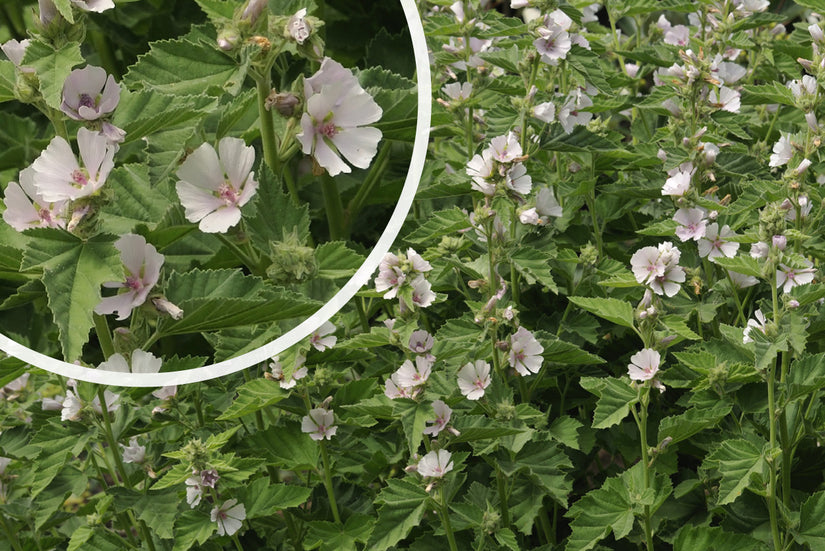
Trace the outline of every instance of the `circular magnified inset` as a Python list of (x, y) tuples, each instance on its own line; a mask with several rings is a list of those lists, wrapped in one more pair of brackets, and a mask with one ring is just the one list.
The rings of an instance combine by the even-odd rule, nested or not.
[[(400, 0), (414, 54), (414, 63), (389, 56), (376, 44), (392, 34), (374, 36), (365, 69), (352, 71), (359, 54), (334, 46), (337, 31), (332, 27), (319, 34), (324, 23), (305, 11), (281, 15), (285, 39), (253, 36), (242, 39), (230, 28), (216, 28), (218, 50), (200, 52), (206, 58), (175, 80), (138, 60), (124, 78), (120, 104), (111, 115), (99, 105), (100, 121), (69, 126), (77, 132), (77, 150), (64, 138), (54, 139), (30, 168), (20, 172), (20, 191), (43, 204), (66, 202), (62, 223), (20, 234), (21, 271), (30, 270), (6, 296), (6, 306), (44, 289), (59, 337), (50, 341), (66, 359), (95, 363), (88, 341), (93, 328), (102, 336), (91, 348), (112, 349), (110, 334), (126, 349), (162, 348), (165, 356), (209, 346), (216, 361), (209, 365), (184, 370), (185, 361), (162, 373), (128, 373), (94, 369), (55, 359), (0, 333), (0, 350), (36, 367), (74, 379), (117, 386), (156, 387), (197, 382), (227, 375), (265, 361), (304, 340), (338, 312), (369, 280), (400, 231), (421, 179), (429, 135), (431, 100), (429, 60), (423, 28), (414, 0)], [(233, 97), (210, 125), (210, 141), (201, 143), (180, 129), (187, 109), (209, 110), (227, 92)], [(397, 181), (395, 197), (382, 199), (376, 181), (391, 164), (394, 147), (410, 154), (410, 165)], [(111, 162), (119, 147), (98, 137), (126, 129), (121, 153), (136, 154), (129, 140), (142, 139), (149, 153), (159, 152), (150, 164)], [(35, 173), (56, 158), (75, 161), (63, 188)], [(77, 110), (87, 114), (82, 87), (91, 79), (76, 78), (63, 88), (79, 96)], [(116, 185), (117, 204), (106, 204), (107, 193), (96, 193), (107, 177)], [(260, 152), (247, 145), (258, 133), (247, 128), (262, 113)], [(153, 108), (166, 114), (166, 120), (134, 119)], [(141, 133), (167, 122), (171, 128), (141, 138)], [(204, 36), (189, 36), (180, 49), (204, 42)], [(97, 164), (86, 166), (91, 150), (103, 155)], [(180, 156), (169, 158), (169, 149), (187, 143)], [(380, 220), (386, 227), (377, 231), (362, 220)], [(234, 328), (255, 326), (254, 339)], [(269, 81), (265, 70), (274, 67), (278, 82)], [(246, 76), (258, 85), (253, 89), (242, 89)], [(313, 56), (322, 50), (324, 35), (329, 43), (323, 57)], [(284, 52), (284, 57), (270, 60), (269, 51)], [(104, 132), (96, 134), (86, 128), (102, 124)], [(167, 188), (151, 187), (156, 178), (167, 183)], [(180, 207), (165, 209), (163, 201), (179, 202)]]

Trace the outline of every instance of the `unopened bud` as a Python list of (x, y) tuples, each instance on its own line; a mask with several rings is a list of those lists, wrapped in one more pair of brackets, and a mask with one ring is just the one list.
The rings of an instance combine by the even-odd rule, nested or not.
[(294, 94), (290, 92), (285, 92), (279, 93), (273, 89), (265, 100), (265, 109), (270, 110), (275, 109), (280, 115), (286, 118), (292, 117), (301, 103), (301, 100)]
[(800, 304), (796, 299), (792, 299), (788, 301), (787, 306), (790, 309), (794, 309), (799, 308)]
[(236, 48), (240, 40), (240, 36), (237, 30), (227, 28), (220, 32), (217, 38), (217, 44), (220, 49), (224, 51), (230, 51)]
[(168, 300), (164, 297), (157, 297), (152, 299), (152, 302), (156, 309), (161, 313), (169, 315), (172, 319), (177, 320), (182, 319), (184, 313), (182, 309)]

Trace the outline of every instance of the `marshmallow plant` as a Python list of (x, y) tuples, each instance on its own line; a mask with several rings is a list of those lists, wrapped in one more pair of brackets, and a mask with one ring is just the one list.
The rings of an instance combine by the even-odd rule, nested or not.
[(825, 79), (825, 32), (816, 1), (710, 0), (706, 2), (505, 0), (440, 0), (360, 2), (345, 0), (47, 1), (5, 4), (0, 67), (0, 211), (0, 333), (29, 347), (121, 379), (193, 369), (254, 350), (289, 331), (329, 299), (371, 252), (407, 173), (419, 93), (409, 44), (422, 38), (404, 26), (404, 13), (419, 8), (432, 78), (432, 127), (419, 193), (404, 226), (364, 288), (332, 318), (297, 343), (241, 373), (199, 383), (140, 389), (95, 385), (34, 370), (9, 357), (0, 357), (0, 542), (10, 549), (334, 549), (565, 550), (821, 549), (825, 522), (823, 313), (823, 182), (821, 82)]

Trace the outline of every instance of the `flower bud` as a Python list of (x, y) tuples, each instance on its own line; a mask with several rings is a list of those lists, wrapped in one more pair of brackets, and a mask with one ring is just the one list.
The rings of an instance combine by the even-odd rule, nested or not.
[(788, 301), (787, 306), (790, 309), (794, 309), (799, 308), (800, 304), (796, 299), (792, 299)]
[(813, 41), (821, 43), (825, 43), (825, 36), (821, 27), (817, 24), (812, 24), (808, 26), (808, 30), (810, 34)]
[(238, 30), (231, 28), (224, 28), (218, 35), (217, 40), (217, 44), (220, 49), (224, 51), (230, 51), (235, 49), (238, 45), (240, 41), (240, 36)]
[(293, 232), (287, 235), (283, 241), (277, 242), (270, 242), (271, 264), (267, 269), (267, 276), (279, 284), (302, 282), (314, 276), (318, 270), (314, 248), (303, 246), (298, 237), (297, 233), (294, 229)]
[(787, 238), (783, 235), (774, 235), (772, 238), (772, 242), (773, 246), (780, 250), (785, 250), (787, 243)]
[(250, 25), (254, 25), (256, 21), (268, 4), (268, 0), (249, 0), (241, 16), (242, 19), (249, 21)]
[(265, 100), (265, 106), (267, 110), (272, 110), (273, 108), (282, 116), (286, 118), (292, 117), (296, 112), (301, 103), (300, 98), (291, 92), (286, 92), (278, 93), (273, 89)]

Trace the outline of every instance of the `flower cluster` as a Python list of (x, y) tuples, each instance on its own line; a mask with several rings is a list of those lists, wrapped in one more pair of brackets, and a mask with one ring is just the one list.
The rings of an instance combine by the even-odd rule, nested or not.
[(686, 278), (685, 270), (678, 265), (681, 252), (669, 242), (665, 242), (656, 247), (644, 247), (635, 252), (631, 258), (632, 270), (637, 282), (648, 286), (655, 294), (671, 297), (678, 293), (681, 284)]
[(433, 269), (430, 263), (422, 258), (414, 249), (410, 248), (406, 254), (401, 253), (397, 255), (388, 252), (379, 264), (379, 272), (375, 280), (376, 291), (384, 293), (383, 298), (387, 299), (398, 297), (402, 307), (408, 309), (429, 307), (436, 297), (425, 274)]

